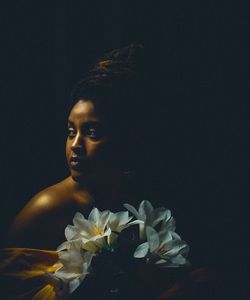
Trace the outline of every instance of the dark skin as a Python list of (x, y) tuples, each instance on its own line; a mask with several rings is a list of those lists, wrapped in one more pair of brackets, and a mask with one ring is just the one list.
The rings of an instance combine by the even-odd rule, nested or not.
[(58, 183), (43, 190), (33, 197), (21, 211), (16, 218), (9, 233), (8, 246), (15, 247), (23, 247), (47, 249), (56, 249), (65, 239), (64, 234), (64, 230), (67, 225), (72, 223), (73, 216), (78, 210), (86, 216), (94, 205), (100, 209), (122, 209), (121, 202), (131, 202), (132, 197), (124, 194), (121, 189), (121, 171), (118, 165), (114, 159), (113, 151), (109, 145), (110, 137), (106, 129), (107, 125), (104, 117), (98, 114), (92, 101), (88, 100), (79, 100), (74, 106), (71, 111), (68, 120), (68, 135), (66, 145), (66, 157), (70, 172), (70, 176)]

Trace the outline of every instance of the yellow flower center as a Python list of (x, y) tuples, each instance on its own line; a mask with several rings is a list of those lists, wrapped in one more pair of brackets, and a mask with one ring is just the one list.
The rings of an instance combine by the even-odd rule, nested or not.
[(102, 229), (98, 227), (94, 227), (92, 231), (93, 233), (93, 235), (103, 235), (103, 230)]

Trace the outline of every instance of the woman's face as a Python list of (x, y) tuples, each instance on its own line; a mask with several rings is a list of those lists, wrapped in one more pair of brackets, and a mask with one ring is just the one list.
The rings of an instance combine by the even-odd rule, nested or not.
[(79, 100), (73, 107), (68, 118), (68, 133), (66, 145), (66, 153), (67, 161), (72, 177), (75, 181), (87, 180), (89, 179), (98, 178), (103, 175), (109, 166), (109, 161), (111, 157), (110, 152), (108, 149), (108, 138), (105, 126), (105, 122), (103, 118), (97, 114), (94, 104), (89, 100)]

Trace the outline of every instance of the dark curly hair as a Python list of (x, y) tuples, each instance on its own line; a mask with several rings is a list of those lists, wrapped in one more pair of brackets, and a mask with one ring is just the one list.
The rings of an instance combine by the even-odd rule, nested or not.
[(140, 88), (141, 87), (143, 59), (143, 49), (142, 45), (132, 44), (123, 48), (117, 49), (105, 54), (102, 58), (95, 63), (93, 68), (89, 70), (77, 84), (73, 87), (70, 97), (70, 109), (78, 101), (81, 99), (88, 99), (92, 101), (103, 109), (107, 111), (112, 107), (112, 111), (115, 111), (118, 106), (124, 108), (123, 101), (133, 103), (137, 102)]

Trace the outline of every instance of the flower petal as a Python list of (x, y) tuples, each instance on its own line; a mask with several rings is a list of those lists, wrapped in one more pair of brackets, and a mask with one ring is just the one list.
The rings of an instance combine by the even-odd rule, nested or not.
[(123, 225), (129, 222), (132, 218), (133, 217), (129, 217), (128, 212), (129, 211), (120, 211), (122, 212), (118, 212), (114, 214), (113, 213), (111, 217), (110, 218), (110, 222), (112, 225), (112, 222), (117, 226)]
[(108, 245), (112, 245), (117, 239), (118, 238), (118, 234), (113, 232), (107, 237), (107, 241)]
[(90, 241), (88, 242), (83, 244), (82, 248), (83, 246), (83, 250), (84, 249), (93, 253), (97, 253), (98, 251), (98, 247), (95, 242)]
[(140, 220), (136, 220), (134, 221), (133, 221), (125, 225), (121, 226), (120, 227), (118, 232), (120, 232), (125, 229), (131, 226), (139, 224), (144, 224), (144, 222)]
[(149, 226), (147, 226), (146, 229), (146, 234), (147, 240), (149, 244), (150, 252), (152, 253), (159, 247), (160, 243), (159, 237), (157, 231), (156, 233), (155, 229)]
[(93, 252), (92, 254), (89, 250), (89, 252), (85, 253), (85, 264), (86, 262), (89, 266), (91, 262), (93, 257)]
[[(69, 292), (70, 294), (74, 292), (79, 286), (84, 278), (82, 279), (81, 281), (79, 278), (75, 278), (75, 279), (69, 282)], [(87, 275), (83, 276), (85, 277)]]
[(170, 231), (162, 230), (159, 232), (160, 246), (160, 247), (167, 243), (167, 242), (172, 240), (172, 235)]
[(97, 208), (93, 208), (89, 215), (88, 220), (89, 221), (97, 225), (98, 227), (98, 223), (100, 218), (100, 212)]
[(76, 227), (77, 225), (75, 223), (76, 221), (80, 221), (85, 219), (85, 218), (80, 212), (76, 212), (73, 219), (73, 223)]
[(81, 226), (80, 226), (77, 228), (76, 229), (78, 233), (77, 237), (79, 238), (82, 237), (88, 239), (92, 236), (93, 236), (93, 231), (96, 227), (96, 225), (88, 220), (84, 219), (85, 220), (81, 220)]
[(149, 223), (150, 225), (154, 217), (153, 212), (154, 214), (154, 209), (151, 203), (147, 200), (143, 200), (140, 205), (139, 208), (139, 212), (138, 210), (141, 219), (142, 217), (146, 218), (142, 220), (148, 219), (149, 221)]
[(150, 243), (147, 242), (143, 243), (137, 247), (134, 253), (134, 257), (137, 258), (142, 258), (146, 256), (148, 252), (149, 248), (149, 244)]
[(168, 230), (174, 232), (176, 228), (176, 223), (174, 218), (173, 217), (169, 217), (171, 218), (167, 221), (163, 220), (161, 227), (161, 230)]
[(171, 259), (171, 266), (181, 266), (189, 264), (188, 260), (185, 258), (180, 254), (172, 258)]
[(135, 209), (135, 207), (129, 204), (126, 203), (122, 205), (129, 211), (138, 219), (140, 219), (138, 211)]
[(154, 214), (155, 214), (155, 218), (153, 222), (152, 223), (152, 227), (154, 227), (160, 222), (163, 220), (166, 222), (170, 219), (171, 215), (171, 211), (163, 207), (162, 207), (155, 209)]
[(155, 263), (157, 266), (162, 268), (163, 267), (169, 267), (169, 266), (171, 263), (171, 261), (167, 259), (161, 259), (155, 262)]
[(57, 252), (62, 251), (68, 249), (69, 245), (69, 243), (70, 242), (66, 241), (64, 242), (60, 245), (57, 247), (56, 251), (59, 251)]
[(180, 250), (180, 254), (184, 257), (187, 257), (190, 250), (189, 246), (186, 244), (185, 247), (184, 247)]
[(105, 212), (104, 210), (101, 214), (101, 218), (100, 216), (98, 227), (99, 226), (103, 228), (105, 228), (108, 222), (110, 217), (110, 214), (111, 212), (107, 210)]
[(181, 249), (182, 250), (185, 246), (186, 248), (186, 243), (184, 241), (180, 240), (173, 240), (171, 241), (167, 241), (169, 242), (165, 243), (164, 247), (166, 250), (167, 251), (163, 254), (170, 257), (178, 255)]
[(171, 232), (172, 238), (175, 240), (181, 240), (181, 239), (180, 235), (175, 232)]
[(68, 225), (65, 229), (65, 236), (67, 240), (71, 240), (75, 238), (78, 234), (78, 232), (76, 228), (74, 227), (76, 226)]

